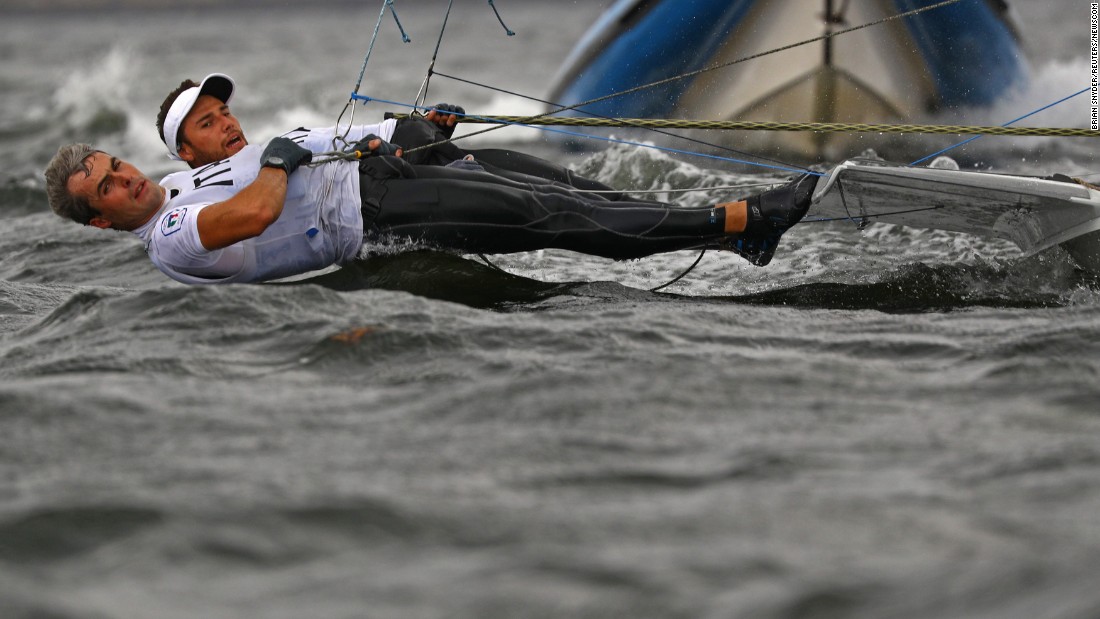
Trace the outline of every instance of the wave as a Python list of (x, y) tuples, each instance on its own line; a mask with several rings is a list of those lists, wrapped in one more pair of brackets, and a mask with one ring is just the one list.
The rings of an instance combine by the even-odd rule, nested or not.
[(0, 522), (0, 561), (21, 565), (59, 560), (90, 552), (100, 546), (160, 524), (165, 520), (164, 515), (156, 510), (136, 507), (88, 506), (80, 507), (42, 509)]
[(28, 112), (23, 121), (26, 127), (43, 126), (34, 149), (42, 168), (60, 145), (76, 142), (85, 142), (129, 160), (148, 173), (156, 174), (166, 170), (170, 165), (154, 124), (158, 103), (145, 103), (144, 93), (137, 90), (136, 85), (144, 83), (143, 77), (156, 72), (147, 67), (143, 54), (127, 43), (115, 43), (101, 55), (71, 70), (66, 74), (48, 102)]
[(35, 213), (41, 213), (43, 208), (47, 203), (44, 179), (31, 177), (19, 179), (12, 178), (0, 184), (0, 219), (23, 216)]
[(807, 308), (853, 310), (873, 310), (891, 313), (942, 312), (977, 307), (1014, 308), (1058, 307), (1083, 303), (1086, 295), (1091, 296), (1093, 304), (1100, 301), (1100, 281), (1093, 275), (1075, 272), (1063, 281), (1039, 281), (1039, 288), (1020, 287), (1021, 280), (1032, 279), (1017, 272), (1019, 264), (1008, 267), (993, 265), (929, 265), (916, 262), (886, 274), (880, 281), (865, 283), (817, 282), (729, 298), (736, 302), (760, 305), (778, 305)]

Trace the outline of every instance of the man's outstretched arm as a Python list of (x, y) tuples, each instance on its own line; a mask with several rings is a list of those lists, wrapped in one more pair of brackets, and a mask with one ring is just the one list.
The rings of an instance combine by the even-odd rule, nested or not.
[(213, 251), (261, 234), (281, 216), (286, 194), (288, 177), (298, 166), (311, 160), (313, 154), (286, 138), (275, 138), (266, 147), (261, 157), (261, 169), (256, 179), (232, 198), (205, 208), (200, 212), (196, 221), (200, 241), (205, 249)]

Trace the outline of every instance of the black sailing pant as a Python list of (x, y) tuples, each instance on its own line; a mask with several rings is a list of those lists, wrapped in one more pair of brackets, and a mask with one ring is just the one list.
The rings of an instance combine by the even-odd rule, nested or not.
[(448, 135), (436, 124), (419, 117), (409, 117), (398, 120), (390, 142), (407, 150), (404, 157), (408, 163), (444, 166), (471, 154), (485, 171), (520, 182), (537, 182), (541, 179), (564, 184), (582, 189), (603, 191), (606, 198), (613, 200), (621, 198), (622, 194), (603, 184), (576, 174), (572, 170), (549, 161), (520, 152), (501, 149), (485, 149), (465, 150), (448, 140)]
[(724, 208), (681, 208), (651, 201), (608, 200), (597, 194), (576, 192), (573, 187), (541, 177), (507, 178), (486, 172), (427, 165), (415, 165), (397, 157), (372, 157), (359, 163), (365, 234), (369, 243), (395, 239), (410, 239), (438, 247), (470, 253), (499, 254), (558, 248), (614, 259), (630, 259), (662, 252), (702, 247), (724, 237)]

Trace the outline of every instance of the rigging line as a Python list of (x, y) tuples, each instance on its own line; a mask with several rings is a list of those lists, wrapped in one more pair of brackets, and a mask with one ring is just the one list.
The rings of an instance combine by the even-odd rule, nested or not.
[(499, 272), (510, 275), (512, 274), (490, 261), (487, 256), (482, 253), (478, 253), (477, 256), (482, 259), (485, 265)]
[[(754, 157), (763, 161), (793, 167), (799, 167), (808, 171), (810, 169), (800, 165), (738, 150), (734, 148), (713, 143), (693, 137), (676, 134), (669, 131), (651, 127), (644, 127), (648, 131), (669, 137), (676, 138), (707, 147), (747, 157)], [(544, 104), (562, 108), (561, 104), (511, 91), (438, 72), (435, 72), (439, 76), (461, 82)], [(613, 118), (583, 109), (577, 109), (576, 111), (601, 119), (614, 120)]]
[[(943, 205), (932, 206), (879, 213), (861, 213), (858, 219), (852, 214), (847, 201), (847, 193), (846, 186), (842, 179), (838, 178), (836, 183), (838, 188), (842, 206), (846, 214), (846, 217), (821, 218), (808, 220), (803, 218), (799, 223), (817, 223), (839, 221), (847, 221), (855, 224), (857, 230), (863, 231), (871, 223), (870, 218), (880, 217), (943, 209)], [(861, 200), (860, 205), (861, 212), (863, 207)]]
[[(663, 284), (648, 289), (649, 292), (656, 292), (672, 285), (690, 273), (700, 263), (708, 248), (704, 246), (693, 263), (673, 279)], [(477, 255), (484, 263), (488, 267), (503, 274), (512, 275), (512, 273), (490, 261), (488, 257), (482, 253), (478, 253)]]
[[(939, 210), (945, 207), (941, 205), (926, 207), (878, 213), (870, 213), (862, 214), (857, 217), (849, 214), (843, 217), (819, 218), (813, 219), (804, 218), (798, 224), (811, 223), (818, 223), (840, 221), (849, 221), (862, 225), (858, 220), (864, 220), (872, 218), (878, 218), (934, 210)], [(842, 190), (841, 197), (843, 205), (847, 213), (848, 209)]]
[[(744, 62), (845, 34), (891, 21), (911, 16), (960, 2), (962, 0), (945, 0), (936, 4), (893, 15), (876, 21), (834, 32), (827, 33), (823, 35), (802, 41), (737, 59), (646, 84), (586, 101), (567, 107), (530, 117), (530, 119), (536, 119), (567, 111), (669, 83), (738, 64)], [(491, 127), (483, 130), (455, 137), (440, 143), (457, 139), (464, 139), (499, 129), (502, 127)]]
[[(611, 143), (627, 145), (679, 154), (699, 157), (788, 172), (818, 176), (827, 176), (824, 173), (785, 166), (761, 163), (678, 149), (614, 138), (587, 135), (575, 132), (543, 126), (531, 126), (531, 128), (547, 132), (599, 140)], [(358, 95), (353, 95), (357, 99), (375, 101), (391, 105), (406, 107), (409, 104)], [(405, 155), (414, 152), (439, 144), (447, 143), (449, 139), (428, 145), (405, 150)], [(503, 123), (509, 125), (522, 125), (522, 123)], [(469, 118), (478, 118), (475, 116), (465, 115)]]
[[(1018, 121), (1031, 116), (1091, 90), (1091, 86), (1042, 107), (1001, 125), (1001, 127), (1007, 127)], [(913, 166), (960, 146), (964, 145), (977, 139), (983, 136), (983, 134), (972, 137), (968, 139), (931, 154), (912, 162), (908, 165)]]
[[(373, 31), (372, 36), (359, 73), (352, 95), (337, 118), (334, 129), (333, 147), (337, 148), (336, 141), (341, 141), (345, 146), (349, 145), (346, 139), (351, 127), (354, 123), (355, 109), (353, 103), (363, 81), (368, 63), (379, 33), (381, 23), (385, 14), (386, 8), (390, 6), (396, 22), (397, 18), (396, 12), (392, 6), (393, 0), (383, 0), (381, 9)], [(348, 129), (341, 134), (339, 130), (340, 122), (349, 109), (351, 109), (349, 120)], [(410, 40), (397, 20), (398, 27), (401, 31), (403, 39), (407, 44)]]
[[(864, 216), (858, 221), (853, 218), (847, 202), (847, 193), (845, 184), (838, 177), (837, 182), (837, 186), (841, 200), (841, 203), (847, 217), (838, 219), (843, 220), (848, 220), (855, 224), (857, 230), (864, 230), (867, 220)], [(861, 204), (861, 211), (862, 209), (862, 202)]]
[(358, 93), (360, 87), (363, 80), (368, 62), (379, 33), (380, 25), (388, 5), (392, 3), (392, 0), (383, 0), (382, 8), (375, 26), (373, 32), (356, 84), (352, 92)]
[(386, 4), (390, 9), (396, 24), (401, 34), (403, 42), (406, 43), (412, 42), (409, 36), (408, 36), (399, 19), (394, 5), (393, 0), (386, 0)]
[(434, 73), (434, 69), (443, 37), (453, 5), (453, 0), (450, 0), (445, 15), (433, 54), (423, 82), (415, 100), (414, 101), (416, 105), (420, 105), (426, 102), (429, 83), (431, 77)]
[(504, 22), (500, 15), (500, 14), (495, 5), (493, 0), (488, 0), (488, 4), (492, 9), (498, 20), (500, 24), (504, 29), (507, 36), (515, 36), (516, 33), (509, 28)]
[(572, 117), (539, 118), (526, 123), (526, 116), (496, 116), (484, 115), (469, 118), (466, 122), (473, 124), (494, 124), (504, 122), (518, 123), (528, 126), (547, 125), (581, 127), (650, 128), (660, 128), (759, 131), (874, 133), (973, 134), (1008, 136), (1053, 137), (1100, 137), (1100, 132), (1085, 128), (1063, 127), (1012, 127), (1007, 125), (993, 126), (915, 124), (894, 124), (754, 121), (729, 121), (686, 119), (614, 118), (598, 116), (594, 118)]
[(703, 247), (695, 261), (686, 269), (677, 276), (664, 284), (648, 289), (649, 292), (656, 292), (665, 288), (675, 283), (687, 275), (699, 264), (706, 252), (707, 248)]

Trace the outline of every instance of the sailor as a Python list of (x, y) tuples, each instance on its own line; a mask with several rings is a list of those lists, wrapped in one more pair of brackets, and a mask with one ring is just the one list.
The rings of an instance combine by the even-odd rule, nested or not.
[(355, 260), (363, 247), (392, 240), (409, 241), (466, 253), (498, 254), (557, 248), (615, 259), (631, 259), (662, 252), (711, 246), (733, 250), (760, 267), (770, 262), (781, 235), (805, 215), (817, 178), (811, 174), (747, 199), (698, 209), (651, 202), (611, 201), (548, 182), (544, 184), (521, 183), (481, 171), (411, 164), (395, 155), (398, 148), (381, 140), (369, 157), (358, 162), (339, 160), (308, 167), (314, 153), (283, 136), (262, 145), (246, 145), (234, 155), (194, 171), (190, 192), (158, 185), (129, 163), (84, 143), (61, 147), (45, 171), (49, 204), (57, 214), (85, 225), (129, 231), (140, 237), (153, 264), (172, 279), (189, 284), (260, 282), (296, 275)]
[[(582, 177), (565, 167), (521, 152), (502, 149), (463, 150), (449, 140), (465, 111), (462, 107), (440, 102), (424, 116), (412, 116), (400, 119), (387, 119), (380, 123), (351, 126), (340, 130), (340, 137), (346, 144), (338, 142), (336, 128), (299, 128), (283, 134), (315, 154), (329, 152), (372, 136), (380, 142), (384, 141), (411, 151), (406, 158), (411, 164), (445, 165), (481, 169), (521, 182), (532, 180), (540, 184), (548, 180), (583, 189), (602, 191), (609, 200), (623, 197), (604, 184)], [(183, 161), (195, 169), (234, 155), (249, 143), (229, 105), (236, 88), (233, 79), (222, 73), (212, 73), (199, 82), (188, 79), (168, 94), (162, 103), (156, 121), (157, 129), (172, 159)], [(192, 182), (191, 173), (184, 171), (165, 176), (160, 185), (187, 191)]]

